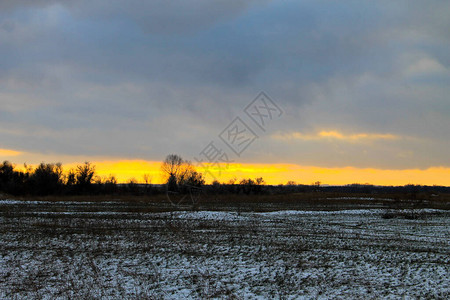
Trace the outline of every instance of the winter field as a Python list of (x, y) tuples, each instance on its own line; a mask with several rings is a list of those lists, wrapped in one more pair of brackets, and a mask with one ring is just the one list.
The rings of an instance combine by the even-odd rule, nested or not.
[(241, 299), (292, 298), (299, 299), (400, 299), (450, 299), (450, 211), (434, 209), (391, 210), (379, 208), (349, 209), (329, 211), (317, 210), (288, 210), (268, 212), (204, 211), (143, 212), (119, 202), (97, 203), (62, 202), (57, 204), (47, 202), (0, 200), (0, 299), (154, 299), (200, 298)]

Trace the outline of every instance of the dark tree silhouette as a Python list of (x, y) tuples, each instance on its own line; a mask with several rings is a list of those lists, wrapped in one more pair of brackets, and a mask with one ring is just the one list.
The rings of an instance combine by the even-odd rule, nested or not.
[(90, 191), (92, 183), (94, 178), (95, 172), (95, 166), (93, 166), (90, 162), (86, 162), (82, 165), (78, 165), (76, 169), (76, 184), (81, 192), (86, 192)]
[(177, 184), (181, 175), (183, 167), (184, 161), (181, 157), (181, 156), (174, 154), (169, 154), (165, 159), (162, 164), (161, 169), (166, 182), (170, 183), (171, 182)]
[(61, 190), (63, 183), (63, 171), (61, 163), (51, 164), (41, 163), (34, 171), (31, 176), (30, 180), (32, 187), (32, 193), (39, 195), (46, 195), (53, 194)]
[(2, 190), (6, 191), (7, 188), (9, 184), (13, 177), (14, 170), (14, 166), (8, 161), (4, 161), (1, 165), (0, 163), (0, 190)]
[(254, 194), (260, 194), (262, 191), (262, 185), (264, 185), (265, 180), (261, 177), (259, 177), (254, 180), (250, 179), (243, 179), (239, 182), (240, 188), (241, 188), (243, 193), (248, 195), (249, 194), (253, 193)]
[(171, 154), (166, 157), (161, 166), (162, 175), (167, 185), (168, 191), (179, 191), (180, 186), (187, 185), (194, 186), (198, 187), (204, 184), (204, 180), (203, 175), (195, 170), (195, 168), (190, 161), (185, 160), (180, 156), (175, 154)]
[(25, 193), (28, 189), (27, 185), (29, 176), (29, 170), (30, 169), (26, 168), (26, 172), (18, 171), (15, 170), (15, 166), (8, 161), (4, 161), (0, 166), (0, 191), (1, 191), (16, 195), (20, 194)]

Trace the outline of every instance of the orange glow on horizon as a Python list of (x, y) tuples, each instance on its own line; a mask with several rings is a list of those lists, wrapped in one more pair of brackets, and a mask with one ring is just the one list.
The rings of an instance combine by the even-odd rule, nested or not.
[[(206, 169), (198, 168), (198, 171), (204, 174), (208, 183), (213, 181), (212, 173), (221, 182), (227, 182), (231, 179), (236, 178), (238, 182), (242, 178), (252, 178), (263, 177), (267, 184), (284, 184), (291, 180), (301, 184), (310, 184), (316, 181), (320, 181), (324, 184), (337, 185), (342, 185), (356, 183), (368, 183), (378, 185), (403, 185), (410, 184), (433, 185), (450, 185), (450, 168), (440, 167), (434, 167), (422, 170), (418, 169), (389, 170), (369, 168), (357, 168), (353, 167), (335, 168), (327, 168), (311, 166), (303, 166), (292, 164), (239, 164), (235, 163), (229, 165), (227, 169), (220, 169), (210, 166)], [(151, 182), (157, 184), (162, 182), (160, 170), (161, 162), (153, 161), (123, 160), (125, 161), (106, 161), (92, 162), (96, 167), (97, 175), (104, 177), (111, 175), (115, 175), (119, 182), (127, 182), (133, 178), (142, 183), (144, 174), (148, 174), (152, 180)], [(64, 165), (65, 170), (76, 167), (76, 164)]]
[[(124, 160), (122, 161), (108, 161), (92, 162), (96, 169), (96, 175), (105, 178), (111, 175), (115, 176), (119, 183), (124, 183), (128, 182), (132, 179), (134, 179), (138, 182), (143, 183), (144, 179), (143, 180), (144, 175), (149, 175), (151, 182), (157, 184), (161, 182), (160, 176), (160, 172), (161, 162), (152, 161), (130, 160)], [(64, 170), (75, 169), (79, 163), (73, 163), (64, 165)]]
[[(366, 168), (345, 167), (341, 168), (328, 168), (313, 166), (304, 166), (293, 164), (262, 164), (234, 163), (229, 165), (227, 169), (220, 169), (214, 166), (208, 166), (204, 168), (198, 168), (198, 172), (204, 173), (207, 183), (211, 183), (216, 177), (221, 183), (236, 179), (236, 183), (242, 179), (263, 177), (266, 184), (276, 185), (285, 184), (289, 181), (293, 181), (299, 184), (311, 184), (319, 180), (322, 184), (341, 185), (357, 183), (362, 184), (367, 183), (377, 185), (403, 185), (410, 184), (450, 186), (450, 168), (444, 167), (433, 167), (426, 169), (409, 169), (397, 170)], [(158, 184), (163, 183), (160, 171), (161, 162), (157, 161), (131, 160), (122, 160), (118, 161), (92, 161), (96, 168), (96, 175), (105, 178), (114, 175), (119, 183), (126, 183), (133, 179), (143, 184), (145, 174), (149, 175), (152, 184)], [(74, 168), (82, 163), (63, 164), (64, 172)]]
[(310, 184), (319, 180), (322, 184), (341, 185), (356, 183), (368, 183), (378, 185), (403, 185), (410, 184), (433, 185), (450, 185), (450, 168), (440, 167), (434, 167), (422, 170), (418, 169), (388, 170), (383, 169), (365, 168), (346, 167), (340, 168), (327, 168), (312, 166), (303, 166), (292, 164), (232, 164), (227, 170), (209, 169), (221, 182), (230, 180), (234, 177), (238, 179), (243, 178), (249, 178), (263, 177), (267, 184), (284, 184), (291, 180), (299, 184)]

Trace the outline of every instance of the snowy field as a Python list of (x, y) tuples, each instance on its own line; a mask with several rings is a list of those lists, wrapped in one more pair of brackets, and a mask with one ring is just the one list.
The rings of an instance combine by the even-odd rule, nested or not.
[(375, 209), (332, 211), (282, 211), (265, 213), (207, 212), (183, 212), (143, 213), (100, 210), (89, 211), (89, 204), (84, 203), (83, 212), (76, 208), (76, 202), (55, 206), (50, 203), (31, 203), (1, 200), (0, 208), (0, 299), (28, 298), (49, 299), (154, 299), (200, 298), (245, 299), (285, 298), (290, 299), (399, 299), (449, 299), (450, 243), (450, 211), (424, 209), (420, 210), (390, 211)]

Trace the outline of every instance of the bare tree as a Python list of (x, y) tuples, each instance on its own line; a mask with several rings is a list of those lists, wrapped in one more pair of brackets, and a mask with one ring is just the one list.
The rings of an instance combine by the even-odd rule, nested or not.
[(236, 183), (237, 179), (238, 178), (234, 177), (232, 178), (225, 184), (230, 185), (234, 185)]
[(261, 177), (257, 178), (256, 178), (254, 182), (255, 182), (256, 185), (263, 185), (265, 184), (265, 180)]
[(148, 194), (149, 194), (149, 193), (151, 189), (149, 186), (150, 185), (152, 180), (152, 176), (149, 174), (145, 174), (144, 173), (143, 178), (145, 185), (145, 193)]
[(116, 193), (118, 189), (117, 186), (117, 180), (115, 176), (113, 175), (109, 175), (104, 181), (104, 186), (105, 192), (111, 194)]
[(171, 188), (176, 188), (181, 171), (184, 161), (181, 157), (181, 156), (175, 154), (171, 154), (166, 157), (161, 166), (162, 175), (164, 180), (168, 183), (170, 189)]
[(77, 166), (76, 173), (76, 184), (80, 187), (82, 191), (86, 191), (91, 185), (93, 181), (95, 173), (95, 166), (93, 166), (90, 162), (86, 162), (82, 165)]
[(243, 193), (248, 194), (252, 193), (257, 194), (261, 193), (262, 189), (262, 185), (263, 186), (265, 182), (263, 178), (261, 177), (260, 177), (253, 180), (249, 178), (247, 179), (242, 179), (239, 183), (241, 190), (242, 188)]
[(172, 205), (177, 206), (190, 197), (192, 204), (198, 203), (198, 198), (201, 191), (201, 187), (205, 182), (202, 174), (197, 171), (190, 161), (184, 160), (179, 155), (171, 154), (166, 157), (161, 166), (162, 175), (167, 184), (167, 198)]
[(176, 190), (181, 185), (190, 185), (199, 186), (205, 183), (202, 174), (197, 172), (195, 168), (190, 161), (184, 160), (181, 156), (174, 154), (169, 154), (163, 162), (161, 168), (162, 173), (164, 180), (168, 185), (169, 190)]
[(144, 174), (143, 177), (144, 183), (147, 185), (151, 184), (152, 178), (153, 177), (149, 174)]
[(71, 186), (76, 184), (76, 171), (74, 169), (70, 169), (66, 175), (65, 177), (65, 181), (67, 186)]

